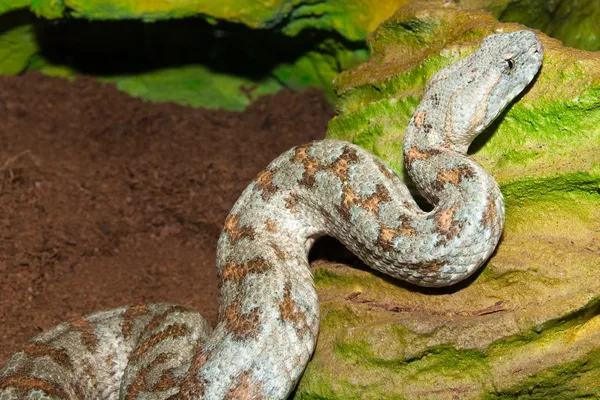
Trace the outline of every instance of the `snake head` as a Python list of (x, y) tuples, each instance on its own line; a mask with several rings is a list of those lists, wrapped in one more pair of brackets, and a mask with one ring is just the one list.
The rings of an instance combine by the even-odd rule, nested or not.
[(448, 94), (450, 101), (444, 129), (445, 140), (458, 150), (465, 153), (472, 140), (490, 124), (514, 98), (528, 86), (539, 70), (543, 60), (543, 46), (533, 31), (521, 30), (513, 32), (490, 35), (484, 39), (481, 45), (474, 53), (455, 64), (439, 72), (439, 79), (433, 78), (434, 85), (437, 81), (455, 82)]

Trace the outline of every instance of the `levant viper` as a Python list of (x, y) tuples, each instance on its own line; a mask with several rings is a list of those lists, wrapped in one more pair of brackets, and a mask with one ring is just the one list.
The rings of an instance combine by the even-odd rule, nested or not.
[(346, 142), (328, 139), (294, 147), (271, 162), (243, 192), (226, 219), (218, 245), (217, 259), (220, 293), (219, 322), (213, 332), (199, 314), (183, 306), (168, 304), (139, 305), (99, 312), (42, 332), (13, 355), (0, 374), (0, 399), (285, 399), (301, 376), (315, 348), (319, 324), (319, 306), (307, 259), (307, 249), (314, 239), (325, 234), (337, 238), (369, 266), (388, 275), (422, 286), (448, 286), (468, 277), (486, 261), (498, 243), (504, 225), (504, 204), (498, 185), (486, 171), (465, 154), (470, 143), (531, 82), (542, 64), (543, 48), (535, 33), (524, 30), (488, 36), (473, 54), (438, 72), (429, 82), (405, 133), (403, 145), (405, 167), (419, 191), (434, 207), (428, 213), (420, 209), (399, 177), (383, 162), (365, 150)]

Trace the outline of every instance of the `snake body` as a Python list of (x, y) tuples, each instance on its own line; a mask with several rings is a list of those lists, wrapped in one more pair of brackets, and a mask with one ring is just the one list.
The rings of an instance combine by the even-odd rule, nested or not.
[(403, 147), (405, 166), (417, 188), (434, 207), (430, 212), (422, 212), (399, 177), (383, 162), (365, 150), (346, 142), (329, 139), (294, 147), (271, 162), (243, 192), (226, 219), (218, 244), (217, 259), (220, 293), (219, 321), (213, 332), (199, 314), (183, 306), (168, 304), (140, 305), (96, 313), (43, 332), (14, 354), (0, 374), (0, 399), (285, 399), (298, 381), (314, 349), (319, 327), (319, 306), (307, 259), (307, 250), (313, 239), (327, 234), (338, 239), (369, 266), (388, 275), (422, 286), (449, 286), (469, 276), (483, 264), (498, 244), (504, 221), (504, 204), (498, 185), (486, 171), (465, 154), (470, 143), (533, 79), (541, 65), (543, 51), (540, 40), (530, 30), (490, 35), (474, 53), (437, 73), (428, 83), (422, 99), (405, 132)]

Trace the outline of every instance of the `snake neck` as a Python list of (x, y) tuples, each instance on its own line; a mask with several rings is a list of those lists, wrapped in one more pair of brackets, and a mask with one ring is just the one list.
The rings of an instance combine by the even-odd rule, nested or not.
[[(293, 388), (302, 374), (315, 346), (319, 323), (319, 310), (318, 301), (307, 259), (305, 243), (312, 231), (309, 224), (299, 222), (302, 218), (290, 218), (281, 211), (282, 205), (287, 214), (284, 195), (292, 195), (288, 192), (269, 195), (269, 185), (264, 185), (262, 193), (246, 189), (225, 221), (225, 226), (218, 245), (217, 264), (219, 283), (219, 321), (212, 335), (204, 344), (192, 363), (198, 374), (190, 386), (181, 388), (193, 397), (195, 390), (205, 399), (238, 398), (267, 399), (284, 398)], [(254, 185), (261, 186), (260, 178)]]
[[(455, 81), (452, 91), (448, 91), (447, 76), (451, 75), (452, 71), (441, 71), (430, 81), (424, 93), (422, 100), (410, 120), (404, 135), (403, 144), (404, 163), (406, 170), (420, 193), (433, 205), (464, 207), (462, 198), (456, 196), (456, 189), (462, 192), (469, 189), (479, 190), (482, 194), (492, 192), (501, 197), (494, 181), (484, 169), (468, 157), (466, 153), (471, 142), (483, 129), (482, 120), (486, 107), (486, 91), (469, 89), (469, 84), (472, 79), (462, 75), (452, 77)], [(468, 119), (464, 114), (462, 103), (471, 104)], [(478, 104), (474, 108), (472, 104)]]

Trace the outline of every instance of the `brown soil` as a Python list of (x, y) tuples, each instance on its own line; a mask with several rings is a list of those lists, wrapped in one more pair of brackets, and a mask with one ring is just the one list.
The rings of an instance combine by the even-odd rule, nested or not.
[(85, 77), (72, 82), (29, 72), (22, 77), (0, 77), (0, 283), (0, 365), (29, 338), (63, 320), (122, 305), (146, 302), (178, 302), (195, 307), (214, 325), (217, 313), (217, 289), (215, 263), (216, 242), (225, 216), (242, 190), (269, 161), (291, 146), (323, 137), (327, 122), (333, 115), (321, 92), (314, 90), (298, 93), (286, 91), (259, 100), (242, 113), (197, 109), (171, 104), (155, 104), (132, 98), (110, 86)]

